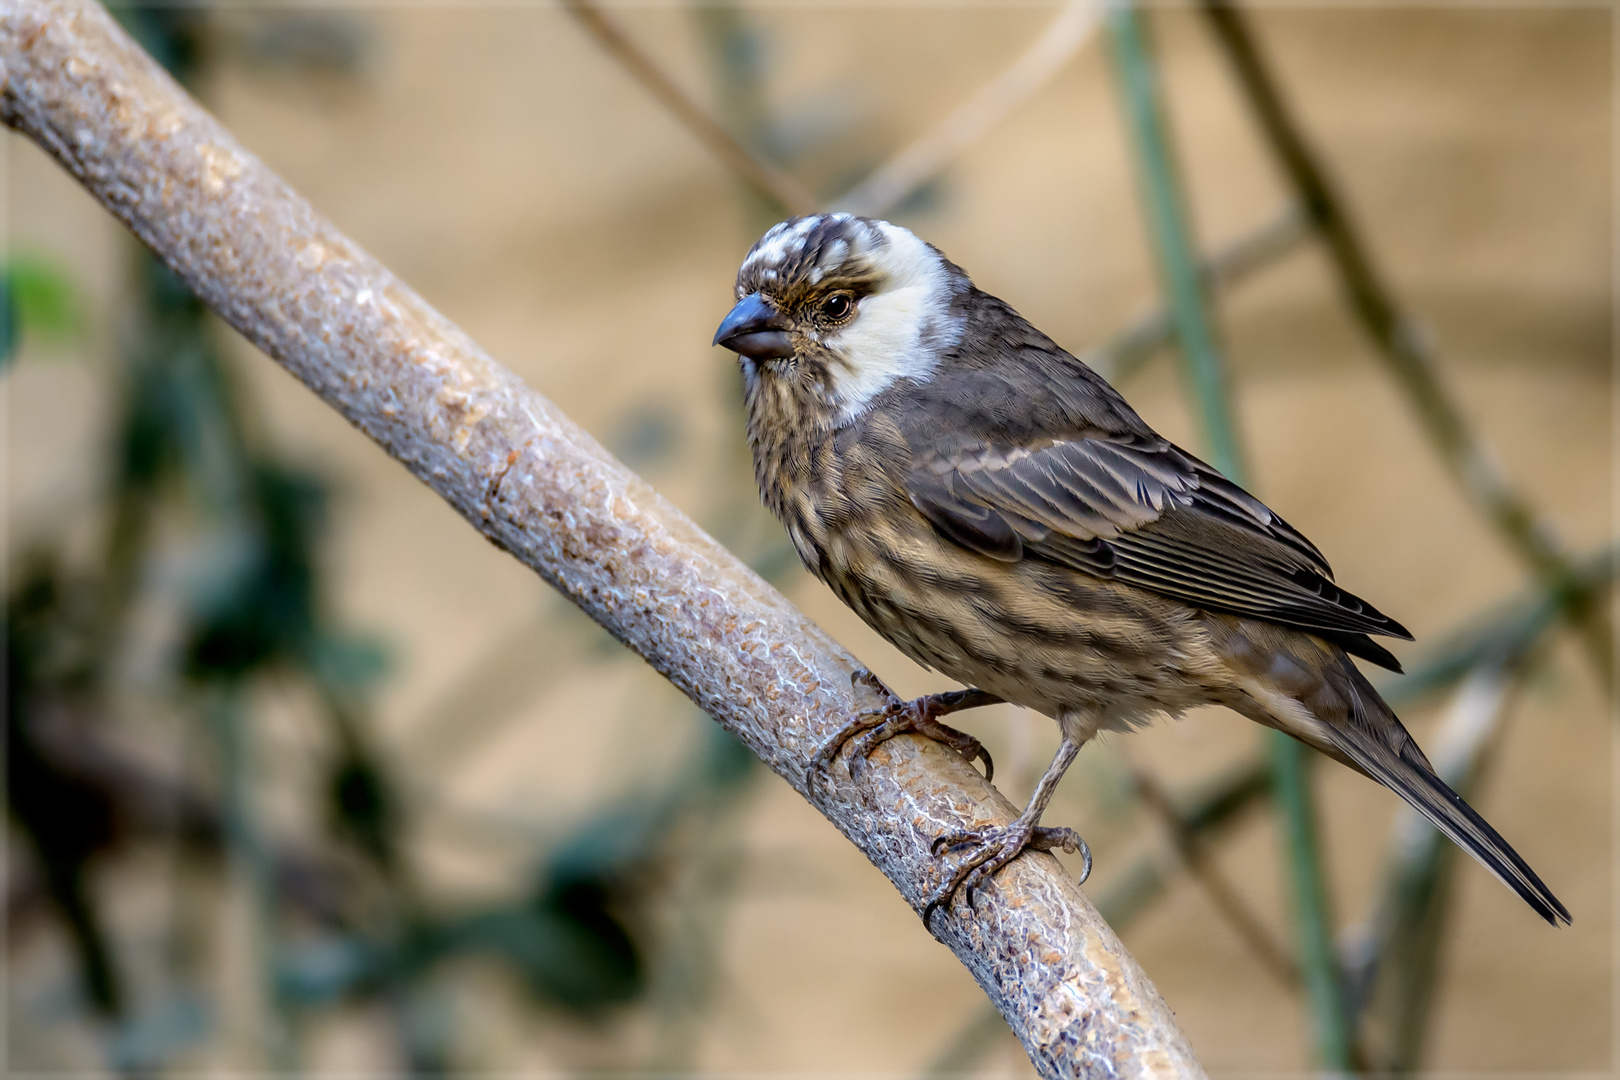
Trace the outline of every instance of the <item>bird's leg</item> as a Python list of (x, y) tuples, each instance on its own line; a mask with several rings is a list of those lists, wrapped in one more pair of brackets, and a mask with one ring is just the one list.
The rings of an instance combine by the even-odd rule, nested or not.
[(1027, 848), (1048, 851), (1058, 848), (1083, 855), (1083, 866), (1079, 881), (1084, 882), (1091, 872), (1092, 856), (1084, 840), (1071, 828), (1040, 826), (1039, 822), (1061, 778), (1075, 758), (1085, 740), (1065, 730), (1059, 750), (1040, 781), (1025, 810), (1012, 823), (946, 833), (936, 839), (930, 847), (936, 855), (943, 849), (969, 847), (973, 849), (950, 873), (945, 882), (930, 894), (922, 913), (925, 925), (936, 908), (949, 903), (959, 890), (965, 887), (970, 905), (975, 889)]
[(980, 741), (967, 734), (939, 722), (939, 717), (962, 710), (1001, 703), (1002, 698), (979, 689), (970, 689), (925, 696), (908, 702), (900, 699), (890, 691), (869, 671), (863, 669), (852, 674), (852, 683), (864, 683), (890, 699), (887, 706), (858, 715), (824, 743), (810, 761), (807, 771), (807, 785), (813, 788), (819, 773), (828, 768), (848, 741), (859, 736), (850, 759), (850, 773), (857, 780), (868, 755), (881, 743), (902, 733), (913, 732), (946, 744), (971, 763), (976, 759), (984, 761), (986, 780), (993, 778), (993, 762)]

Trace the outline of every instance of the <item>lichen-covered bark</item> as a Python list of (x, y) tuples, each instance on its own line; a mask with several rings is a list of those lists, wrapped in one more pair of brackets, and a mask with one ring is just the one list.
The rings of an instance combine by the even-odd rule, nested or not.
[[(208, 304), (461, 512), (480, 532), (539, 573), (655, 667), (803, 794), (807, 759), (855, 711), (881, 704), (871, 691), (850, 684), (858, 663), (806, 617), (331, 225), (235, 141), (89, 0), (0, 0), (0, 112), (7, 124), (38, 142), (170, 265)], [(981, 892), (978, 907), (936, 915), (933, 928), (991, 996), (1045, 1077), (1184, 1076), (1202, 1073), (1154, 987), (1052, 856), (1031, 853), (1015, 861)], [(872, 860), (915, 909), (937, 878), (928, 843), (943, 831), (1012, 820), (1015, 810), (955, 755), (928, 741), (903, 736), (880, 749), (857, 785), (840, 764), (817, 790), (816, 807)]]

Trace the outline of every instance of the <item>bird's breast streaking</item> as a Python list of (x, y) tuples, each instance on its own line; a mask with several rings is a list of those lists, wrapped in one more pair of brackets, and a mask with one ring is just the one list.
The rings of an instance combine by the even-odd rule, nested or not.
[(882, 739), (909, 729), (944, 741), (969, 758), (984, 755), (977, 741), (938, 722), (946, 712), (1001, 700), (1037, 709), (1059, 721), (1063, 744), (1023, 814), (1012, 823), (941, 837), (936, 843), (968, 850), (924, 905), (924, 918), (966, 886), (969, 894), (1027, 846), (1083, 848), (1075, 833), (1038, 824), (1051, 792), (1083, 743), (1103, 728), (1124, 728), (1201, 703), (1217, 703), (1286, 733), (1390, 786), (1550, 921), (1568, 920), (1568, 912), (1510, 846), (1436, 776), (1396, 716), (1350, 659), (1351, 655), (1398, 670), (1399, 663), (1373, 636), (1411, 638), (1401, 625), (1337, 585), (1322, 553), (1269, 507), (1151, 429), (1107, 383), (912, 233), (887, 222), (827, 213), (794, 219), (770, 229), (747, 255), (737, 276), (735, 305), (714, 338), (740, 355), (756, 475), (763, 498), (787, 528), (804, 562), (869, 624), (914, 659), (976, 689), (902, 704), (853, 721), (809, 763), (812, 777), (857, 733), (856, 763)]

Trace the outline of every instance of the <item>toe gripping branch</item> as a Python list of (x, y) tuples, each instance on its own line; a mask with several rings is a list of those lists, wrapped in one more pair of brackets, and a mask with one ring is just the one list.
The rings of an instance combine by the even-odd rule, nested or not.
[(813, 799), (819, 777), (829, 769), (846, 743), (856, 739), (849, 763), (851, 778), (858, 780), (868, 757), (880, 744), (904, 733), (919, 734), (949, 746), (970, 763), (983, 760), (986, 781), (993, 779), (994, 768), (990, 755), (978, 739), (940, 722), (938, 718), (962, 710), (1002, 703), (1002, 698), (979, 689), (968, 689), (925, 696), (908, 702), (895, 695), (868, 670), (862, 669), (851, 675), (852, 685), (865, 684), (887, 698), (889, 703), (884, 707), (859, 714), (824, 743), (810, 760), (806, 774), (806, 788)]
[(973, 848), (929, 896), (920, 914), (926, 926), (936, 910), (950, 903), (959, 890), (963, 891), (970, 908), (974, 904), (976, 890), (1026, 849), (1049, 851), (1057, 849), (1082, 854), (1083, 864), (1078, 881), (1083, 884), (1091, 873), (1093, 862), (1091, 850), (1082, 837), (1072, 828), (1035, 825), (1039, 815), (1027, 812), (1008, 824), (945, 833), (933, 841), (930, 851), (937, 856), (943, 851), (963, 847)]
[[(852, 684), (866, 684), (889, 700), (885, 707), (860, 714), (829, 738), (810, 759), (806, 774), (806, 790), (813, 800), (819, 778), (830, 768), (846, 744), (855, 739), (849, 762), (850, 776), (858, 781), (868, 755), (885, 741), (904, 733), (916, 733), (946, 744), (967, 761), (983, 760), (987, 782), (994, 778), (993, 761), (979, 740), (939, 722), (939, 717), (962, 710), (1002, 703), (1003, 698), (976, 688), (925, 696), (908, 702), (897, 697), (870, 672), (864, 669), (852, 674)], [(926, 926), (936, 909), (947, 905), (963, 888), (971, 906), (977, 888), (1026, 849), (1049, 851), (1058, 849), (1083, 855), (1082, 883), (1091, 873), (1092, 855), (1084, 840), (1072, 829), (1037, 825), (1046, 800), (1038, 799), (1018, 818), (1008, 824), (945, 833), (931, 844), (932, 855), (962, 847), (972, 848), (928, 896), (921, 913)]]

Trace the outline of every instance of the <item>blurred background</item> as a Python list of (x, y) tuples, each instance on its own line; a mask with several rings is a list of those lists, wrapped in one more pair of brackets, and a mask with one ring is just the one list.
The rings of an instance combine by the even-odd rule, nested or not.
[[(1326, 761), (1314, 773), (1343, 1029), (1358, 1067), (1462, 1073), (1609, 1073), (1614, 1061), (1613, 731), (1602, 669), (1613, 514), (1612, 244), (1613, 58), (1609, 10), (1265, 8), (1251, 25), (1298, 126), (1320, 154), (1391, 294), (1421, 330), (1408, 344), (1438, 382), (1398, 372), (1352, 309), (1206, 19), (1190, 8), (1143, 11), (1144, 51), (1078, 7), (616, 5), (598, 17), (546, 6), (218, 5), (119, 10), (119, 17), (240, 139), (347, 233), (764, 574), (905, 696), (949, 686), (898, 656), (801, 569), (751, 484), (734, 357), (709, 345), (742, 254), (783, 208), (728, 167), (646, 87), (646, 60), (750, 152), (831, 202), (919, 138), (937, 165), (869, 207), (914, 229), (1072, 351), (1092, 356), (1154, 427), (1206, 455), (1199, 401), (1154, 315), (1168, 246), (1143, 215), (1154, 189), (1182, 200), (1198, 250), (1221, 256), (1206, 309), (1230, 373), (1249, 486), (1326, 551), (1342, 581), (1415, 631), (1394, 649), (1411, 674), (1382, 682), (1421, 742), (1566, 902), (1575, 925), (1554, 932), (1478, 867), (1406, 822), (1388, 791)], [(861, 854), (693, 706), (202, 308), (40, 151), (4, 136), (7, 701), (5, 1025), (10, 1074), (775, 1072), (1032, 1075), (1029, 1063), (969, 977)], [(1331, 1057), (1303, 970), (1263, 733), (1231, 712), (1209, 711), (1087, 747), (1046, 816), (1087, 836), (1098, 863), (1088, 884), (1213, 1073), (1300, 1072)], [(998, 787), (1020, 805), (1058, 742), (1047, 719), (1002, 706), (963, 717), (996, 757)], [(1555, 542), (1527, 540), (1448, 472), (1436, 435), (1454, 449), (1471, 436)], [(1156, 65), (1173, 169), (1154, 168), (1124, 86)]]

